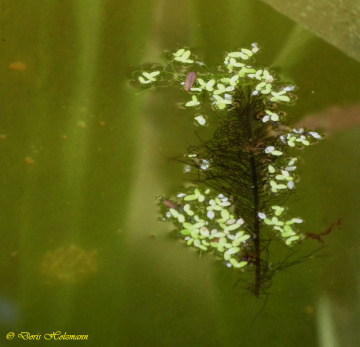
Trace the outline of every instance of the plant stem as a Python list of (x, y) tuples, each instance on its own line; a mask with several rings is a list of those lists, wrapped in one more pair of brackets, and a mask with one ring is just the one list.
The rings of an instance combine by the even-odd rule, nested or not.
[(255, 233), (254, 241), (255, 255), (256, 253), (255, 262), (255, 288), (254, 293), (257, 298), (259, 294), (261, 270), (260, 269), (260, 230), (258, 213), (259, 205), (258, 183), (257, 178), (257, 173), (255, 159), (253, 153), (250, 158), (252, 177), (254, 206), (253, 210), (254, 226), (254, 235)]

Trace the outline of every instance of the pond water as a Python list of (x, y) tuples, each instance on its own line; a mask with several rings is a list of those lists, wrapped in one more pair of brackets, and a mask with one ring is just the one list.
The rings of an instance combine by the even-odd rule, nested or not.
[[(20, 332), (44, 335), (55, 332), (89, 336), (81, 343), (91, 346), (357, 346), (360, 322), (360, 235), (358, 232), (360, 200), (358, 174), (360, 161), (359, 95), (360, 63), (259, 1), (43, 1), (40, 7), (36, 2), (3, 1), (0, 6), (0, 175), (2, 192), (0, 196), (1, 252), (0, 345), (8, 346), (7, 333), (15, 332), (14, 340), (21, 341)], [(309, 233), (325, 230), (341, 217), (342, 226), (324, 237), (326, 247), (316, 253), (321, 256), (275, 275), (268, 296), (257, 298), (235, 285), (240, 276), (208, 255), (203, 256), (169, 236), (170, 225), (158, 222), (157, 195), (174, 195), (185, 178), (180, 165), (168, 159), (182, 153), (197, 140), (196, 129), (204, 137), (214, 130), (193, 128), (192, 112), (176, 107), (188, 97), (174, 87), (138, 94), (129, 83), (133, 73), (143, 63), (163, 63), (163, 51), (189, 47), (214, 69), (225, 53), (257, 42), (261, 48), (255, 63), (275, 69), (284, 80), (298, 86), (298, 100), (290, 110), (300, 123), (323, 128), (329, 135), (323, 142), (306, 150), (299, 168), (301, 180), (298, 185), (292, 212), (301, 216)], [(47, 335), (47, 344), (55, 340), (53, 336)]]

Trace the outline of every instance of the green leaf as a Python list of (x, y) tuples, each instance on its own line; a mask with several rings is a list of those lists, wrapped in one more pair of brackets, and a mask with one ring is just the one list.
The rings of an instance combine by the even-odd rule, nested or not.
[(244, 74), (249, 74), (257, 72), (256, 71), (256, 70), (252, 68), (243, 67), (241, 70), (241, 72), (246, 73)]
[(230, 231), (235, 230), (241, 227), (241, 225), (239, 224), (235, 224), (237, 223), (230, 225), (226, 227), (226, 230)]
[(146, 80), (141, 76), (140, 75), (139, 80), (142, 84), (147, 84), (152, 82), (150, 80)]
[(251, 57), (253, 54), (253, 52), (247, 49), (243, 48), (240, 50), (249, 57)]
[(272, 206), (272, 208), (275, 212), (275, 216), (280, 216), (285, 209), (283, 207), (277, 206)]
[(197, 82), (199, 83), (202, 88), (206, 86), (206, 82), (202, 79), (201, 78), (197, 78), (196, 81)]
[(231, 65), (235, 67), (244, 67), (245, 65), (245, 64), (237, 62), (234, 58), (230, 58), (230, 64), (228, 66), (229, 69)]
[[(193, 225), (193, 229), (194, 228), (198, 229), (206, 225), (206, 222), (205, 221), (201, 221)], [(185, 224), (184, 222), (183, 226)]]
[(248, 55), (246, 55), (246, 54), (241, 52), (240, 55), (241, 59), (245, 60), (249, 59)]
[(188, 50), (184, 52), (181, 57), (183, 60), (187, 60), (191, 54), (191, 52), (192, 51)]
[(238, 253), (240, 250), (240, 248), (238, 247), (233, 247), (229, 249), (225, 252), (228, 254), (232, 254), (230, 255)]
[(192, 101), (187, 102), (185, 105), (187, 107), (189, 107), (198, 106), (200, 103), (195, 95), (192, 96)]
[(282, 96), (278, 96), (279, 100), (287, 102), (290, 102), (290, 98), (287, 96), (286, 96), (280, 95)]
[(271, 186), (275, 188), (277, 188), (277, 183), (273, 180), (271, 180), (270, 183)]
[(190, 230), (194, 229), (194, 225), (190, 223), (186, 222), (184, 222), (183, 225), (184, 228)]
[(271, 165), (268, 165), (268, 170), (270, 173), (274, 173), (275, 172), (275, 168)]
[(237, 239), (237, 241), (243, 242), (247, 240), (252, 236), (248, 235), (243, 235), (243, 236)]
[(229, 81), (232, 86), (235, 86), (237, 82), (238, 78), (239, 80), (239, 75), (235, 75), (229, 80), (231, 81)]
[(199, 237), (199, 229), (195, 229), (191, 230), (191, 237), (195, 239), (199, 239), (200, 235)]
[(155, 71), (149, 74), (152, 75), (150, 76), (154, 77), (160, 74), (160, 71)]
[(199, 239), (195, 239), (194, 241), (194, 245), (195, 247), (199, 247), (201, 244)]
[(226, 220), (228, 220), (230, 218), (228, 210), (224, 209), (221, 211), (221, 217)]
[(271, 92), (272, 86), (271, 84), (266, 84), (265, 89), (261, 90), (261, 93), (264, 94), (269, 94)]
[(185, 51), (185, 49), (179, 49), (176, 53), (172, 54), (177, 57), (182, 56)]
[(198, 198), (199, 203), (200, 202), (203, 202), (205, 200), (205, 196), (204, 195), (200, 195)]
[(177, 218), (179, 214), (177, 210), (170, 208), (170, 213), (176, 218)]
[(213, 79), (212, 79), (206, 83), (206, 90), (211, 91), (213, 91), (213, 87), (216, 81)]
[(264, 87), (266, 86), (266, 82), (262, 82), (258, 84), (255, 88), (255, 89), (259, 91)]
[(178, 216), (178, 220), (181, 224), (182, 223), (185, 221), (185, 217), (181, 214), (179, 214)]
[(275, 223), (271, 222), (273, 221), (271, 220), (267, 218), (264, 220), (265, 224), (269, 225), (273, 225)]
[(286, 224), (284, 226), (284, 230), (289, 233), (293, 233), (294, 232), (290, 225)]
[(233, 258), (232, 257), (229, 261), (234, 267), (238, 268), (239, 266), (239, 264), (237, 260)]
[(191, 231), (186, 229), (184, 229), (180, 231), (181, 234), (185, 236), (188, 235), (192, 234), (191, 233)]
[(232, 52), (227, 55), (230, 57), (237, 58), (241, 57), (241, 53), (239, 52)]
[(214, 236), (218, 238), (225, 237), (226, 235), (226, 234), (222, 232), (218, 232), (213, 235)]
[(291, 137), (288, 141), (289, 142), (287, 142), (290, 147), (294, 147), (295, 146), (294, 139), (295, 141), (295, 137)]
[(143, 72), (143, 75), (147, 78), (152, 81), (156, 81), (156, 79), (152, 77), (153, 76), (149, 73), (145, 72)]
[(298, 240), (300, 238), (297, 234), (296, 236), (292, 236), (286, 240), (286, 244), (289, 245), (294, 241)]
[(221, 237), (219, 240), (219, 244), (222, 245), (224, 245), (228, 242), (227, 241), (226, 237)]
[(240, 268), (241, 268), (247, 265), (249, 263), (245, 261), (242, 261), (241, 263), (240, 261), (237, 267)]

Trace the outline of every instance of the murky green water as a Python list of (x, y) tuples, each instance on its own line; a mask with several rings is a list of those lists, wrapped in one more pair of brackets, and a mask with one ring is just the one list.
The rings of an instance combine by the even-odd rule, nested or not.
[[(95, 346), (356, 346), (358, 341), (360, 240), (358, 226), (360, 202), (358, 173), (360, 160), (359, 95), (360, 64), (259, 1), (112, 1), (98, 0), (18, 2), (4, 0), (0, 5), (0, 70), (0, 175), (1, 179), (0, 212), (1, 231), (0, 340), (3, 346), (20, 343), (17, 335), (12, 342), (5, 339), (7, 332), (41, 334), (56, 332), (88, 335), (88, 341), (78, 343)], [(324, 256), (285, 271), (275, 277), (267, 302), (235, 287), (238, 275), (207, 256), (199, 259), (198, 254), (170, 238), (167, 225), (157, 222), (156, 195), (174, 194), (184, 178), (179, 165), (166, 159), (183, 152), (197, 139), (189, 112), (176, 107), (180, 93), (166, 89), (139, 95), (128, 85), (132, 70), (145, 62), (162, 62), (161, 52), (188, 45), (213, 67), (219, 63), (223, 53), (256, 41), (262, 48), (256, 63), (274, 68), (284, 79), (299, 86), (297, 105), (289, 111), (300, 120), (314, 114), (333, 134), (318, 145), (308, 149), (300, 166), (300, 180), (296, 202), (290, 208), (304, 218), (309, 232), (325, 230), (333, 222), (342, 216), (343, 226), (326, 236), (326, 248), (320, 252)], [(336, 112), (330, 123), (326, 114)], [(199, 132), (205, 136), (211, 128)]]

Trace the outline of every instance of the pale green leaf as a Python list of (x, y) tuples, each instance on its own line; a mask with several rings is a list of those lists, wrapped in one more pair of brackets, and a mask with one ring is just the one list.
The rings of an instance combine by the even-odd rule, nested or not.
[(226, 253), (228, 254), (232, 254), (230, 255), (238, 253), (240, 250), (240, 248), (238, 247), (231, 247), (233, 248), (228, 249)]
[(177, 57), (182, 56), (185, 51), (185, 49), (179, 49), (176, 53), (172, 54)]

